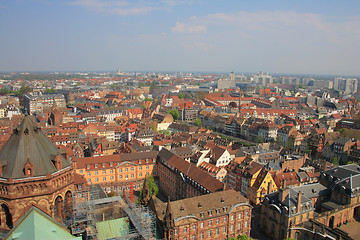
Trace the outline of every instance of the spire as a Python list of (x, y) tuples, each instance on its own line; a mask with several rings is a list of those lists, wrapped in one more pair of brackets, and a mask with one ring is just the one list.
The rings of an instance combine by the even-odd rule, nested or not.
[(174, 227), (174, 223), (172, 213), (170, 202), (170, 196), (168, 196), (168, 201), (167, 203), (165, 215), (164, 219), (165, 223), (165, 228), (168, 230), (172, 229)]
[(147, 206), (149, 202), (149, 201), (151, 198), (150, 189), (149, 189), (147, 177), (146, 177), (144, 181), (143, 186), (141, 198), (141, 205)]

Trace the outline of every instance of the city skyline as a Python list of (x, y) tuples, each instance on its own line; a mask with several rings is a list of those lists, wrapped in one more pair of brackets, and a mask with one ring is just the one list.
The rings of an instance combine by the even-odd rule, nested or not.
[(197, 72), (269, 72), (306, 74), (360, 75), (357, 65), (360, 59), (360, 32), (358, 28), (360, 21), (360, 16), (357, 11), (360, 6), (358, 1), (348, 1), (345, 5), (335, 1), (304, 1), (300, 3), (285, 1), (258, 1), (254, 3), (250, 1), (177, 1), (173, 0), (153, 1), (126, 1), (72, 0), (59, 2), (50, 0), (20, 1), (0, 1), (0, 29), (2, 36), (0, 47), (0, 71), (92, 71), (107, 70), (164, 72), (168, 71)]

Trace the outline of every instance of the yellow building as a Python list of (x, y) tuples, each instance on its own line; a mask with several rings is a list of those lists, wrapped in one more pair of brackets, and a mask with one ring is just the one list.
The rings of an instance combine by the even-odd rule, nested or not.
[(276, 185), (274, 180), (271, 175), (267, 170), (263, 169), (262, 170), (258, 172), (256, 179), (249, 189), (247, 197), (253, 204), (257, 205), (261, 203), (267, 193), (268, 194), (277, 191), (277, 185)]
[(84, 176), (88, 183), (99, 184), (103, 187), (106, 192), (115, 191), (126, 191), (130, 190), (130, 183), (132, 182), (135, 190), (139, 190), (141, 187), (145, 177), (153, 174), (154, 166), (156, 162), (157, 151), (152, 151), (148, 152), (140, 152), (119, 154), (106, 156), (75, 158), (75, 165), (76, 173)]

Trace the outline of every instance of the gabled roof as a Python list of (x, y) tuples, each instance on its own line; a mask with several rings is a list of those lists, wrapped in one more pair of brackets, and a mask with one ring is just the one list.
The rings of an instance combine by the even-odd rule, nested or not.
[(16, 179), (21, 178), (25, 178), (24, 166), (29, 161), (33, 167), (33, 176), (45, 176), (50, 173), (53, 173), (59, 170), (55, 166), (53, 162), (58, 155), (62, 161), (62, 168), (70, 166), (70, 162), (61, 155), (56, 147), (51, 142), (41, 131), (29, 117), (30, 116), (25, 116), (20, 125), (14, 129), (14, 132), (0, 153), (0, 161), (2, 168), (2, 173), (1, 177), (6, 178), (12, 178)]
[(221, 191), (223, 190), (224, 186), (219, 180), (204, 172), (193, 164), (189, 163), (185, 160), (179, 156), (175, 154), (164, 148), (162, 148), (158, 155), (159, 158), (173, 168), (175, 168), (184, 175), (189, 177), (211, 192), (212, 193), (216, 192)]
[(80, 237), (76, 237), (72, 236), (66, 228), (57, 222), (48, 215), (39, 209), (33, 206), (26, 213), (16, 224), (14, 228), (10, 231), (5, 239), (9, 240), (12, 239), (22, 240), (49, 239), (53, 240), (74, 239), (83, 239)]

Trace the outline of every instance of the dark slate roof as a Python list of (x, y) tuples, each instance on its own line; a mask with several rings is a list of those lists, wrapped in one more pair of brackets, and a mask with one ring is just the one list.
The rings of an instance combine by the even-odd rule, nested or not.
[(343, 138), (339, 138), (335, 143), (335, 144), (344, 145), (349, 141), (351, 140), (349, 138), (341, 137)]
[(24, 118), (17, 128), (14, 129), (14, 132), (0, 153), (0, 161), (2, 168), (2, 178), (15, 178), (13, 179), (25, 178), (24, 169), (25, 164), (29, 161), (33, 167), (33, 176), (45, 176), (49, 173), (53, 173), (58, 171), (52, 161), (58, 154), (62, 160), (62, 168), (70, 166), (70, 162), (61, 155), (56, 147), (51, 142), (41, 131), (29, 117), (30, 116), (25, 116)]
[(358, 175), (351, 175), (348, 177), (341, 180), (336, 181), (333, 186), (332, 189), (335, 191), (345, 193), (346, 195), (350, 195), (352, 197), (359, 196), (360, 194), (360, 174), (356, 174)]
[[(279, 201), (279, 197), (280, 191), (277, 191), (273, 193), (268, 194), (265, 199), (264, 204), (276, 206), (274, 207), (281, 213), (287, 215), (294, 215), (298, 214), (296, 207), (297, 207), (298, 195), (298, 191), (297, 191), (292, 188), (290, 188), (289, 190), (288, 188), (288, 193), (285, 198), (283, 202)], [(311, 201), (306, 195), (302, 194), (301, 201), (301, 213), (311, 211), (314, 209)]]
[(308, 184), (300, 186), (294, 188), (295, 191), (300, 191), (308, 198), (315, 198), (319, 196), (323, 196), (328, 194), (329, 190), (323, 185), (319, 183), (315, 183), (311, 184)]
[(348, 164), (350, 165), (345, 165), (336, 167), (323, 172), (321, 175), (321, 177), (330, 176), (336, 180), (341, 180), (350, 176), (351, 175), (355, 175), (360, 173), (360, 167), (356, 164)]

